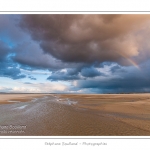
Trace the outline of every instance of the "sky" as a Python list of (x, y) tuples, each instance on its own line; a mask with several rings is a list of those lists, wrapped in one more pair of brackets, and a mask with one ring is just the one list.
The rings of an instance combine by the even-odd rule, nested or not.
[(17, 93), (141, 93), (150, 92), (150, 14), (65, 14), (34, 14), (10, 15), (0, 14), (0, 92)]

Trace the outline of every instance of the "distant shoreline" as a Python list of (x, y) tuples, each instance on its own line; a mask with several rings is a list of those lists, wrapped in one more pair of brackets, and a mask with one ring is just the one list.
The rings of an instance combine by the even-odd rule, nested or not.
[(4, 93), (0, 92), (0, 96), (2, 94), (56, 94), (61, 95), (65, 94), (72, 95), (117, 95), (115, 94), (119, 95), (123, 94), (122, 95), (126, 94), (124, 95), (129, 94), (150, 94), (150, 92), (144, 93)]

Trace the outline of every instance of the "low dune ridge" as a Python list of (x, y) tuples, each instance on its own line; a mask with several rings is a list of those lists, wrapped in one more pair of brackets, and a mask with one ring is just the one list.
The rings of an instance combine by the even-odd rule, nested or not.
[[(150, 94), (0, 94), (0, 135), (34, 135), (38, 136), (63, 135), (63, 136), (68, 135), (74, 136), (87, 135), (96, 135), (100, 136), (102, 135), (109, 136), (113, 135), (114, 136), (118, 135), (127, 136), (125, 135), (139, 136), (143, 135), (150, 136)], [(3, 126), (8, 126), (10, 125), (17, 125), (26, 126), (25, 131), (15, 132), (3, 132)]]

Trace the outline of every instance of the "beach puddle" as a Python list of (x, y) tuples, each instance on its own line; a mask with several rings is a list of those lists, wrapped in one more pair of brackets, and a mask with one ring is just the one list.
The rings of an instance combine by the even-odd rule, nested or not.
[(62, 104), (69, 105), (76, 105), (77, 103), (77, 101), (73, 101), (67, 98), (68, 99), (63, 99), (57, 98), (57, 100), (56, 101)]
[(24, 106), (17, 107), (12, 110), (16, 110), (15, 109), (21, 110), (27, 107), (29, 105), (22, 105)]

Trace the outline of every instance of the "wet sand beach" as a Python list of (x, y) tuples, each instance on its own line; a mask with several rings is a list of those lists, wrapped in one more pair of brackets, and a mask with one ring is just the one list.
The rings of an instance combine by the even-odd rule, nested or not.
[(115, 136), (119, 135), (124, 136), (128, 135), (137, 136), (135, 135), (141, 136), (146, 135), (150, 136), (150, 94), (86, 94), (0, 94), (0, 135), (7, 135), (5, 136), (14, 135), (34, 135), (38, 136), (49, 135), (58, 135), (56, 136), (64, 135), (76, 136), (85, 135), (95, 135), (99, 136), (104, 135), (108, 136), (112, 135)]

